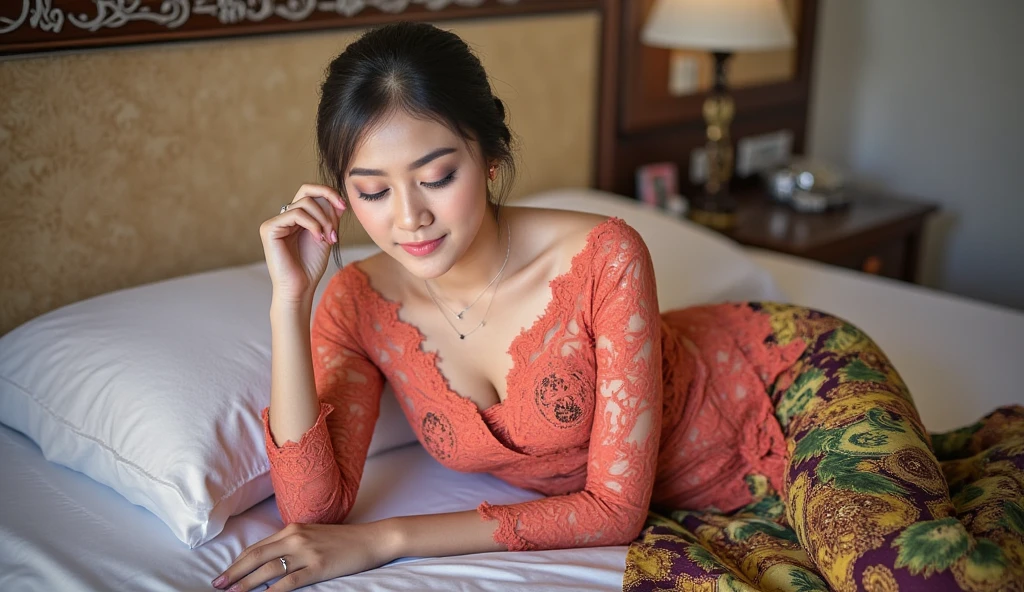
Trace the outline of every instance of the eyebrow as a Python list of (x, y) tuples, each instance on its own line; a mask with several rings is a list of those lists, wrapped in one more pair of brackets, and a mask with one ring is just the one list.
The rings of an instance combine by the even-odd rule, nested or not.
[[(437, 158), (457, 151), (455, 148), (447, 147), (437, 149), (418, 159), (409, 165), (408, 170), (411, 171), (423, 166)], [(349, 173), (349, 177), (358, 175), (369, 176), (387, 176), (384, 171), (377, 169), (354, 168)]]

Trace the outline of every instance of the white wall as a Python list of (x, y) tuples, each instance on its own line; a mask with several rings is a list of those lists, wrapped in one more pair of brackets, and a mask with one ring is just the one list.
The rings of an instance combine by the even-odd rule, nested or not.
[(927, 227), (920, 279), (926, 285), (1024, 310), (1024, 54), (1024, 0), (820, 0), (808, 153), (842, 166), (853, 181), (937, 202), (943, 210)]

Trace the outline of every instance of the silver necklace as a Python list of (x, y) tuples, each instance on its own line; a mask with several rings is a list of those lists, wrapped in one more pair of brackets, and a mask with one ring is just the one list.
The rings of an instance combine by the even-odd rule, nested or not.
[[(470, 331), (466, 333), (461, 332), (444, 313), (438, 301), (426, 281), (427, 280), (423, 280), (428, 293), (446, 321), (456, 332), (462, 340), (463, 339), (485, 325), (486, 318), (493, 303), (494, 297), (492, 297), (479, 324)], [(511, 235), (509, 225), (506, 218), (506, 225), (508, 237), (508, 243), (506, 257), (500, 270), (476, 300), (459, 313), (455, 313), (449, 307), (449, 311), (461, 319), (463, 313), (467, 311), (486, 291), (494, 282), (500, 278), (509, 258), (511, 243)], [(500, 282), (498, 280), (498, 286), (495, 286), (495, 295)]]
[[(450, 312), (460, 320), (463, 318), (463, 314), (469, 310), (482, 296), (502, 273), (508, 260), (510, 249), (510, 229), (506, 218), (506, 226), (509, 237), (509, 243), (505, 261), (499, 271), (476, 298), (474, 301), (457, 313), (445, 304), (444, 305)], [(424, 280), (425, 285), (432, 298), (435, 298), (435, 302), (437, 302), (436, 298), (431, 289), (428, 283)]]

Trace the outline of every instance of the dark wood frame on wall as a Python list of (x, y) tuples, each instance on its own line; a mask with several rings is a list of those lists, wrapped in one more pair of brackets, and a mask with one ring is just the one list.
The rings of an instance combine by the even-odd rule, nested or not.
[(603, 0), (0, 0), (0, 56), (58, 50), (239, 36), (245, 35), (368, 26), (403, 20), (447, 20), (532, 14), (598, 8)]
[[(640, 41), (640, 32), (652, 2), (639, 0), (606, 0), (604, 6), (602, 63), (598, 134), (594, 183), (597, 188), (625, 195), (635, 195), (635, 172), (638, 166), (654, 162), (675, 162), (679, 169), (684, 192), (696, 190), (687, 182), (690, 153), (705, 144), (705, 127), (700, 109), (708, 93), (700, 93), (679, 97), (651, 96), (643, 91), (653, 78), (658, 84), (667, 84), (670, 54), (668, 50), (646, 47)], [(739, 88), (733, 92), (737, 115), (731, 127), (733, 142), (746, 136), (788, 129), (794, 133), (794, 153), (804, 152), (816, 29), (818, 0), (802, 0), (799, 13), (794, 77), (788, 81)]]

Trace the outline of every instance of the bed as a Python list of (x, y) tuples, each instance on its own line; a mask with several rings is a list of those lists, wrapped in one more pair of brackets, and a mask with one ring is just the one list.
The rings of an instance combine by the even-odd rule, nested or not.
[[(1024, 401), (1019, 385), (1024, 383), (1024, 313), (889, 280), (758, 250), (745, 249), (708, 230), (648, 208), (631, 199), (588, 189), (544, 191), (515, 201), (520, 205), (589, 211), (622, 217), (642, 234), (655, 260), (661, 310), (694, 303), (743, 299), (785, 300), (822, 309), (847, 318), (871, 334), (894, 362), (913, 392), (927, 428), (936, 432), (971, 422), (996, 406)], [(144, 590), (163, 591), (210, 590), (209, 582), (247, 546), (279, 530), (283, 526), (272, 496), (227, 519), (221, 532), (205, 544), (189, 549), (152, 513), (82, 473), (48, 460), (31, 438), (8, 426), (0, 426), (0, 452), (5, 472), (0, 491), (0, 588), (14, 590)], [(502, 552), (439, 558), (404, 558), (374, 570), (309, 586), (316, 591), (348, 590), (387, 591), (414, 590), (620, 590), (626, 546), (531, 552)], [(472, 509), (483, 499), (498, 504), (533, 499), (539, 494), (512, 487), (488, 475), (460, 474), (441, 467), (417, 442), (392, 447), (369, 458), (350, 522), (366, 522), (390, 516)], [(376, 246), (347, 248), (345, 262), (370, 255)], [(264, 263), (245, 266), (248, 272), (266, 274)]]

